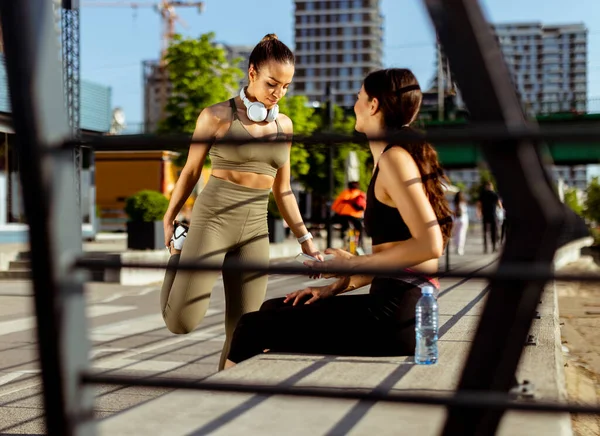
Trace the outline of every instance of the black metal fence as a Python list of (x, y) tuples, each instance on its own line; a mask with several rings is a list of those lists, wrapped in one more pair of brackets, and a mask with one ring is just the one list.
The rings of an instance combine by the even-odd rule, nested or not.
[[(494, 435), (505, 410), (548, 412), (600, 413), (600, 408), (543, 402), (519, 401), (508, 393), (544, 287), (548, 280), (556, 279), (552, 262), (567, 215), (553, 190), (542, 161), (541, 140), (567, 138), (572, 142), (600, 137), (598, 129), (575, 131), (556, 129), (539, 130), (531, 121), (526, 121), (499, 48), (476, 0), (424, 0), (472, 117), (470, 128), (459, 131), (428, 133), (423, 137), (433, 142), (468, 139), (481, 141), (485, 155), (511, 216), (511, 230), (496, 273), (473, 275), (490, 279), (489, 295), (456, 394), (444, 397), (360, 391), (349, 389), (319, 389), (199, 382), (192, 380), (161, 380), (99, 375), (89, 371), (83, 284), (88, 270), (100, 267), (158, 267), (154, 265), (131, 265), (82, 257), (80, 216), (76, 204), (76, 178), (72, 151), (83, 144), (72, 137), (64, 107), (60, 65), (54, 32), (51, 1), (0, 0), (0, 9), (15, 130), (17, 135), (25, 209), (30, 230), (31, 261), (47, 428), (49, 435), (94, 435), (92, 385), (97, 383), (182, 388), (189, 389), (404, 402), (447, 406), (448, 412), (443, 435)], [(177, 147), (190, 142), (188, 137), (123, 136), (88, 139), (84, 144), (99, 150), (164, 149), (165, 142)], [(306, 269), (287, 267), (260, 268), (244, 263), (225, 267), (266, 273), (306, 274)], [(318, 135), (301, 141), (333, 144), (349, 139), (336, 135)], [(222, 265), (180, 264), (179, 269), (223, 269)], [(600, 280), (598, 276), (560, 275), (560, 280)], [(360, 273), (402, 275), (399, 271), (369, 270)], [(390, 140), (423, 139), (417, 134), (403, 134)]]

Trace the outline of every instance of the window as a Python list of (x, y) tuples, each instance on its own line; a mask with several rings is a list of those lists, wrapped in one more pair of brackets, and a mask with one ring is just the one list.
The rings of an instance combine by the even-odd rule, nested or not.
[(314, 72), (315, 74), (314, 68), (307, 68), (306, 71), (306, 77), (314, 77)]

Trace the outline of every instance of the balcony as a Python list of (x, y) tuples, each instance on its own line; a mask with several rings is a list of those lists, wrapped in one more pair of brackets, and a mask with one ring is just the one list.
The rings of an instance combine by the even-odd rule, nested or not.
[(304, 10), (295, 9), (295, 16), (300, 16), (313, 15), (320, 16), (331, 15), (352, 14), (354, 13), (365, 14), (363, 13), (370, 14), (373, 12), (373, 8), (334, 8), (336, 9)]
[[(368, 54), (374, 56), (378, 54), (380, 50), (375, 46), (367, 48), (339, 49), (318, 49), (296, 50), (295, 53), (296, 57), (300, 56), (315, 55), (333, 55), (356, 54)], [(304, 65), (304, 62), (298, 62)]]
[(296, 43), (307, 42), (318, 42), (343, 41), (350, 41), (354, 40), (361, 41), (367, 40), (378, 41), (381, 43), (381, 39), (379, 35), (374, 35), (371, 34), (367, 35), (331, 35), (327, 36), (323, 35), (315, 36), (295, 36)]

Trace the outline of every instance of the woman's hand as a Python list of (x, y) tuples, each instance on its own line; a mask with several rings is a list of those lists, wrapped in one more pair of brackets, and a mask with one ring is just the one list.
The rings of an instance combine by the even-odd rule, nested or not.
[(340, 249), (332, 248), (328, 248), (324, 251), (326, 255), (332, 255), (336, 257), (334, 258), (346, 259), (350, 259), (355, 257), (355, 255), (347, 251)]
[(312, 239), (308, 239), (301, 244), (302, 252), (306, 254), (316, 258), (321, 261), (324, 260), (323, 256), (316, 247)]
[(343, 250), (333, 249), (327, 249), (325, 253), (335, 256), (331, 259), (322, 261), (305, 261), (304, 264), (315, 271), (321, 276), (325, 278), (344, 277), (352, 275), (350, 272), (343, 274), (334, 273), (328, 272), (333, 270), (350, 269), (355, 266), (357, 257)]
[(345, 277), (353, 274), (349, 271), (343, 274), (330, 272), (330, 271), (341, 270), (349, 270), (356, 266), (356, 261), (362, 256), (354, 256), (346, 251), (342, 250), (327, 249), (324, 253), (335, 255), (332, 259), (321, 261), (323, 262), (316, 262), (312, 260), (308, 260), (303, 263), (324, 278), (329, 279), (333, 277)]
[(305, 299), (310, 298), (303, 304), (310, 304), (325, 298), (333, 297), (340, 291), (344, 289), (347, 285), (349, 278), (344, 277), (329, 285), (317, 287), (310, 287), (287, 294), (284, 303), (287, 303), (293, 301), (292, 305), (295, 306)]
[(165, 246), (170, 252), (171, 248), (171, 240), (173, 236), (174, 232), (174, 222), (171, 220), (164, 220), (163, 222), (165, 241)]

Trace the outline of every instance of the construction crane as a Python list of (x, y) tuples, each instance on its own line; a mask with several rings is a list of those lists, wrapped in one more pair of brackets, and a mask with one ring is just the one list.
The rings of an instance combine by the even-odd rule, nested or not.
[(160, 62), (163, 66), (167, 49), (175, 34), (175, 23), (179, 21), (181, 24), (186, 24), (176, 13), (176, 8), (181, 7), (196, 7), (199, 13), (203, 13), (205, 5), (203, 1), (167, 0), (163, 0), (155, 3), (135, 2), (89, 2), (83, 3), (83, 7), (124, 7), (136, 9), (144, 7), (154, 8), (161, 16), (162, 22), (162, 30), (161, 45)]
[[(158, 95), (159, 113), (156, 121), (164, 119), (165, 115), (165, 110), (169, 92), (169, 86), (168, 75), (166, 69), (166, 56), (167, 50), (175, 34), (175, 28), (176, 22), (185, 23), (176, 13), (176, 8), (181, 7), (196, 7), (199, 13), (203, 13), (205, 5), (203, 1), (175, 0), (162, 0), (156, 3), (136, 2), (87, 2), (82, 5), (85, 7), (126, 7), (136, 9), (144, 7), (149, 7), (153, 8), (160, 14), (162, 21), (161, 49), (158, 64), (151, 67), (151, 72), (148, 74), (144, 71), (144, 79), (149, 80), (158, 85)], [(151, 131), (155, 128), (154, 121), (145, 116), (147, 123), (144, 129), (146, 131)], [(145, 95), (146, 112), (152, 99), (147, 95)]]

